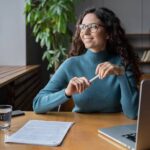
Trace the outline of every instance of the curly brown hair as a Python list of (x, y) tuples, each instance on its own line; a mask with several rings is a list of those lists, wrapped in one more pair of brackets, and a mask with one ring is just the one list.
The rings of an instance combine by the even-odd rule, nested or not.
[(74, 35), (71, 47), (69, 54), (70, 57), (80, 55), (86, 52), (87, 50), (84, 45), (80, 37), (80, 31), (78, 27), (82, 22), (83, 19), (86, 14), (91, 13), (95, 14), (102, 22), (109, 37), (108, 41), (107, 39), (106, 49), (109, 53), (118, 54), (119, 54), (123, 62), (125, 67), (126, 67), (130, 64), (135, 75), (135, 77), (137, 81), (138, 84), (139, 82), (140, 76), (141, 74), (139, 68), (139, 58), (137, 54), (135, 53), (126, 36), (125, 31), (121, 26), (120, 20), (119, 19), (115, 14), (115, 13), (108, 9), (109, 8), (90, 8), (86, 10), (85, 11), (79, 18), (76, 25), (77, 28)]

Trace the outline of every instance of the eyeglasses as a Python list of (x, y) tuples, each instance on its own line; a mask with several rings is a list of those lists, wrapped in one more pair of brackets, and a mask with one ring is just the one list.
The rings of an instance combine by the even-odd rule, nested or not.
[(86, 24), (81, 24), (78, 26), (80, 31), (81, 32), (85, 32), (87, 29), (91, 32), (89, 33), (93, 33), (97, 32), (97, 31), (100, 26), (103, 27), (105, 26), (99, 24), (93, 23), (92, 24), (84, 25)]

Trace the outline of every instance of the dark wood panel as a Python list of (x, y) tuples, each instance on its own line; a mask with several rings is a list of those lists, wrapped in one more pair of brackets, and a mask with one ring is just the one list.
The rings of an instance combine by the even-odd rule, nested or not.
[(30, 111), (32, 108), (32, 103), (35, 96), (39, 90), (40, 86), (40, 85), (39, 81), (36, 81), (34, 85), (26, 90), (22, 95), (15, 100), (15, 108), (19, 108), (23, 110), (29, 110), (29, 105), (30, 107)]
[(39, 77), (40, 75), (40, 69), (34, 69), (33, 71), (26, 74), (20, 77), (16, 80), (15, 79), (15, 84), (14, 82), (15, 86), (17, 86), (23, 83), (24, 81), (25, 83), (27, 79), (28, 81), (30, 78), (34, 78), (33, 77), (38, 75)]
[(20, 107), (23, 108), (25, 110), (34, 110), (32, 108), (33, 100), (35, 96), (39, 91), (39, 88), (37, 88), (41, 86), (37, 84), (37, 86), (33, 89), (32, 93), (31, 93), (27, 96), (28, 97), (26, 98), (31, 100), (27, 103), (22, 103), (24, 104)]
[[(0, 74), (0, 87), (1, 87), (8, 84), (9, 83), (28, 73), (31, 72), (36, 69), (39, 68), (39, 65), (32, 65), (28, 66), (17, 66), (17, 68), (16, 68), (12, 66), (12, 68), (15, 68), (12, 70), (10, 68), (9, 69), (7, 68), (9, 67), (8, 66), (4, 69), (7, 69), (8, 69), (8, 70), (7, 71), (7, 72)], [(3, 71), (4, 67), (1, 68), (3, 69), (0, 68), (1, 71)], [(10, 69), (12, 71), (10, 71), (9, 70)]]
[[(0, 66), (0, 71), (1, 75), (0, 80), (0, 93), (2, 96), (2, 104), (9, 104), (13, 105), (13, 109), (32, 110), (32, 105), (33, 99), (41, 88), (41, 77), (40, 72), (41, 74), (40, 67), (41, 66), (35, 65), (33, 66)], [(6, 75), (5, 77), (3, 76)]]
[(22, 94), (25, 90), (31, 87), (32, 87), (32, 84), (33, 86), (38, 79), (39, 81), (40, 82), (39, 78), (40, 80), (40, 76), (35, 74), (32, 75), (34, 76), (31, 76), (25, 80), (23, 80), (23, 82), (16, 86), (15, 87), (15, 96), (16, 98)]

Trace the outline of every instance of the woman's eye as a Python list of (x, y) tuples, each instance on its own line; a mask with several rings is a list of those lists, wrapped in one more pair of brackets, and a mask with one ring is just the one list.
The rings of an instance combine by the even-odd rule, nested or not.
[(91, 28), (96, 29), (97, 29), (97, 26), (96, 25), (92, 25)]
[(83, 30), (87, 29), (86, 28), (86, 26), (84, 25), (80, 25), (80, 29)]

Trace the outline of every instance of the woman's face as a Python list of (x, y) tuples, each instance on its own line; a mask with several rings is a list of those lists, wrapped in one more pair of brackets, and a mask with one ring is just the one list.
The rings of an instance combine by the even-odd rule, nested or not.
[(104, 50), (106, 46), (106, 42), (108, 38), (108, 36), (106, 32), (102, 22), (98, 19), (94, 13), (88, 13), (83, 19), (81, 25), (79, 26), (80, 30), (80, 37), (86, 48), (88, 48), (95, 52), (98, 52)]

